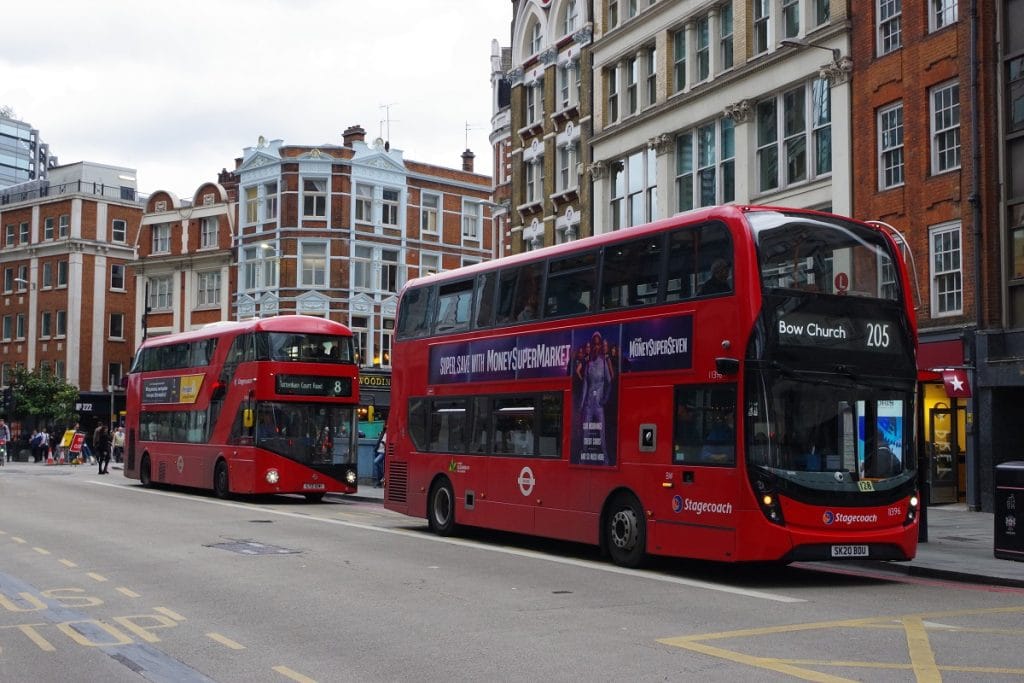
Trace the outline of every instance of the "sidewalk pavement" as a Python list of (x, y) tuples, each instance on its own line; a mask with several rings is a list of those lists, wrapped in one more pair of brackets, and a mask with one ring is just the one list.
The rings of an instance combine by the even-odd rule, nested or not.
[[(916, 558), (906, 562), (855, 561), (862, 566), (866, 565), (878, 570), (971, 583), (1019, 587), (1024, 587), (1024, 562), (996, 558), (993, 552), (994, 514), (970, 511), (964, 504), (928, 506), (926, 516), (928, 541), (919, 543)], [(361, 500), (374, 503), (383, 503), (385, 488), (375, 488), (372, 484), (360, 484), (358, 492), (340, 498)], [(122, 465), (112, 464), (110, 469), (122, 469)], [(23, 466), (27, 463), (7, 463)]]
[[(970, 511), (964, 504), (928, 506), (927, 515), (928, 541), (919, 543), (915, 559), (905, 562), (856, 561), (860, 565), (891, 572), (963, 582), (1016, 587), (1024, 587), (1024, 562), (996, 558), (993, 553), (994, 514)], [(383, 502), (384, 488), (374, 488), (372, 484), (361, 484), (357, 493), (346, 497), (363, 499), (369, 502)]]

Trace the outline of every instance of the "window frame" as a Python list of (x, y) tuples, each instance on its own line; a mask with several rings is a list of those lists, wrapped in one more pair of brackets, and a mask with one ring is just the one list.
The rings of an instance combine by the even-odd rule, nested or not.
[[(961, 116), (959, 98), (960, 94), (959, 81), (955, 79), (932, 87), (929, 91), (930, 162), (932, 175), (937, 175), (961, 169)], [(951, 157), (951, 161), (944, 161)]]
[[(892, 189), (903, 186), (905, 182), (905, 148), (903, 115), (904, 111), (903, 102), (899, 101), (879, 108), (876, 118), (876, 124), (878, 128), (877, 144), (878, 174), (878, 187), (880, 191)], [(890, 176), (894, 177), (892, 181), (888, 180)]]
[[(933, 226), (928, 229), (929, 249), (930, 317), (934, 319), (962, 315), (964, 311), (963, 248), (962, 225), (958, 220)], [(950, 297), (956, 305), (948, 308), (949, 304), (942, 301)], [(944, 240), (943, 248), (937, 249), (937, 240)], [(953, 281), (948, 285), (939, 284), (947, 280)], [(955, 258), (956, 264), (951, 263)]]

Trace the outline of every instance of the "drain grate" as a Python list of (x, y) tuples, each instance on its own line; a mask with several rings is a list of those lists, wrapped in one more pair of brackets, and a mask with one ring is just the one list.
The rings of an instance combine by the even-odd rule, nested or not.
[(300, 554), (301, 550), (294, 550), (272, 545), (266, 544), (251, 540), (229, 540), (226, 542), (208, 545), (204, 547), (222, 549), (239, 554), (248, 555), (271, 555), (294, 554)]

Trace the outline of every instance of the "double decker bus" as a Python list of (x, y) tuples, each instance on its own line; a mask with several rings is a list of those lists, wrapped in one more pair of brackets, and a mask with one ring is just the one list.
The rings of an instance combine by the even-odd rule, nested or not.
[(193, 331), (149, 338), (138, 350), (128, 377), (126, 440), (124, 475), (148, 485), (163, 484), (213, 490), (219, 498), (235, 494), (301, 494), (311, 501), (320, 501), (326, 493), (354, 493), (357, 489), (357, 438), (358, 376), (351, 331), (337, 322), (310, 316), (288, 315), (248, 321), (215, 323)]
[(444, 535), (466, 525), (596, 544), (618, 565), (637, 566), (649, 554), (734, 562), (857, 559), (905, 560), (915, 556), (918, 531), (915, 436), (916, 329), (907, 271), (896, 235), (889, 228), (819, 212), (770, 207), (721, 206), (414, 280), (401, 293), (394, 349), (385, 504), (391, 510), (426, 519), (432, 531)]

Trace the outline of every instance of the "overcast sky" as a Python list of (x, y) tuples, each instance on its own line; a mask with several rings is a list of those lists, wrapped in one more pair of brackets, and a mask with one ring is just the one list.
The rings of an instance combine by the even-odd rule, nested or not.
[[(508, 46), (512, 8), (510, 0), (140, 0), (42, 0), (38, 2), (5, 2), (0, 18), (0, 104), (13, 108), (14, 117), (32, 125), (62, 164), (90, 161), (137, 169), (139, 190), (147, 194), (162, 188), (189, 199), (202, 182), (213, 180), (262, 135), (296, 145), (342, 144), (342, 130), (353, 124), (363, 125), (369, 142), (380, 134), (408, 159), (459, 169), (466, 144), (476, 154), (475, 171), (490, 176), (492, 156), (488, 141), (491, 114), (490, 55), (492, 38)], [(387, 133), (384, 105), (390, 105), (390, 137)]]

